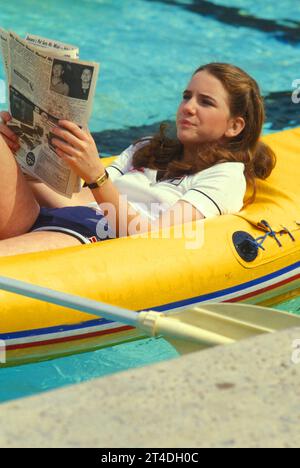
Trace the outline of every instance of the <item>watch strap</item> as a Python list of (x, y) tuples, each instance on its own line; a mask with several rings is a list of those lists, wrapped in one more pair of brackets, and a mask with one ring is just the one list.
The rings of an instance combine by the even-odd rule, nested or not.
[(95, 189), (100, 187), (106, 182), (109, 177), (109, 175), (107, 171), (105, 170), (104, 174), (99, 177), (95, 182), (89, 184), (85, 182), (83, 186), (83, 187), (87, 187), (90, 189)]

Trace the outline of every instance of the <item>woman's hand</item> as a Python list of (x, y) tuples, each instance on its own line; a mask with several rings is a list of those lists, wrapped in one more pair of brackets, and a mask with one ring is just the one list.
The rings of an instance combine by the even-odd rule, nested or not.
[(18, 137), (7, 125), (8, 122), (12, 119), (11, 115), (7, 112), (3, 110), (0, 114), (1, 121), (0, 124), (0, 133), (3, 138), (8, 146), (9, 146), (10, 150), (14, 153), (20, 148), (20, 146), (18, 142)]
[(94, 182), (106, 171), (100, 159), (96, 145), (92, 136), (89, 131), (82, 130), (79, 126), (69, 121), (63, 120), (59, 120), (59, 127), (56, 127), (52, 132), (57, 138), (52, 138), (52, 143), (56, 148), (57, 155), (68, 164), (70, 168), (74, 170), (83, 180), (89, 184)]

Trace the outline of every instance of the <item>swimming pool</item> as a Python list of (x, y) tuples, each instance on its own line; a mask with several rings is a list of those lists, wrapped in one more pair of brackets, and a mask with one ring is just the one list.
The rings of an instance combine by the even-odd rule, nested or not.
[[(116, 154), (143, 134), (151, 134), (161, 121), (173, 121), (176, 107), (181, 97), (181, 93), (190, 75), (200, 64), (216, 60), (232, 62), (244, 68), (257, 79), (262, 88), (267, 108), (267, 121), (264, 132), (275, 131), (300, 125), (299, 107), (291, 102), (292, 82), (300, 78), (299, 63), (300, 31), (300, 6), (289, 0), (284, 0), (279, 7), (269, 0), (262, 2), (250, 0), (220, 0), (212, 2), (197, 0), (121, 0), (63, 0), (58, 4), (53, 0), (41, 3), (36, 0), (18, 1), (12, 0), (1, 6), (1, 26), (12, 29), (21, 35), (30, 32), (80, 45), (82, 58), (102, 62), (91, 127), (104, 154)], [(27, 395), (125, 369), (176, 356), (176, 352), (163, 340), (145, 340), (140, 342), (125, 344), (117, 347), (43, 363), (8, 369), (0, 369), (1, 382), (0, 401)], [(295, 312), (300, 308), (300, 297), (278, 307)], [(0, 77), (4, 77), (2, 67)]]
[[(290, 99), (293, 80), (299, 78), (300, 26), (300, 6), (290, 0), (284, 0), (278, 8), (270, 0), (262, 2), (251, 0), (224, 0), (212, 2), (195, 0), (100, 0), (62, 0), (59, 5), (53, 0), (41, 3), (36, 0), (26, 0), (21, 3), (13, 0), (1, 6), (1, 23), (3, 27), (13, 29), (21, 35), (31, 32), (79, 45), (82, 59), (94, 60), (101, 63), (100, 78), (98, 83), (91, 129), (97, 133), (97, 140), (104, 154), (116, 154), (142, 134), (149, 134), (163, 120), (173, 121), (176, 107), (181, 97), (181, 93), (192, 71), (201, 64), (213, 61), (228, 61), (244, 68), (258, 80), (266, 100), (267, 114), (266, 132), (300, 125), (299, 111)], [(0, 76), (4, 73), (1, 67)]]

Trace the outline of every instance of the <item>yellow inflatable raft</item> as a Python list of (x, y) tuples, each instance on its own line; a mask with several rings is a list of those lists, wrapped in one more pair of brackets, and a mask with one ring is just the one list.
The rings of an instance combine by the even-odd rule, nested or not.
[[(134, 237), (109, 240), (101, 243), (59, 250), (5, 258), (1, 260), (1, 275), (135, 310), (153, 310), (162, 311), (179, 309), (201, 302), (234, 302), (239, 301), (253, 304), (272, 305), (292, 296), (299, 295), (300, 289), (300, 129), (293, 129), (264, 137), (265, 141), (275, 150), (278, 160), (276, 168), (268, 181), (259, 181), (256, 202), (235, 215), (227, 215), (190, 224), (183, 237), (173, 230), (171, 238), (162, 239)], [(7, 353), (7, 364), (12, 365), (95, 349), (139, 338), (137, 329), (90, 315), (0, 291), (1, 305), (0, 339), (5, 341)], [(204, 234), (203, 242), (191, 248), (191, 233)]]

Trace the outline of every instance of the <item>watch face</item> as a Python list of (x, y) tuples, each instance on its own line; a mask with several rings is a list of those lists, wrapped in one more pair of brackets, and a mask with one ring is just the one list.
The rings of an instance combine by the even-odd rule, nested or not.
[(109, 178), (107, 171), (105, 171), (105, 173), (101, 176), (99, 177), (95, 183), (87, 184), (88, 187), (92, 189), (94, 189), (102, 186), (105, 181)]

